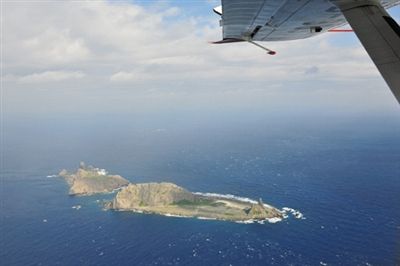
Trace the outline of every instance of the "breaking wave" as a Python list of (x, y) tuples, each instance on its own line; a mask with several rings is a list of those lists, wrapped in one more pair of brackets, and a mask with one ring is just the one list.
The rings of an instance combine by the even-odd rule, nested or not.
[(210, 193), (194, 192), (193, 194), (202, 196), (211, 197), (217, 197), (221, 198), (235, 200), (250, 203), (256, 204), (258, 202), (254, 200), (249, 198), (236, 196), (231, 194), (226, 194)]
[(294, 218), (299, 219), (304, 219), (302, 220), (306, 219), (302, 213), (298, 210), (296, 210), (292, 208), (287, 207), (283, 207), (281, 211), (286, 219), (287, 216), (288, 218), (288, 214), (291, 214)]

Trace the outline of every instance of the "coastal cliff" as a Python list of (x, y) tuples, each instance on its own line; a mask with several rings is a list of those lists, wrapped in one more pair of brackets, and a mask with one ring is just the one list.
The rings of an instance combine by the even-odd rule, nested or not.
[(122, 177), (118, 175), (109, 175), (105, 169), (101, 169), (90, 166), (86, 166), (82, 161), (78, 169), (75, 173), (70, 173), (65, 169), (60, 172), (59, 176), (63, 177), (70, 187), (69, 192), (70, 195), (91, 195), (99, 193), (108, 193), (120, 188), (129, 184), (127, 180)]
[(130, 184), (119, 192), (118, 192), (113, 201), (113, 209), (128, 209), (143, 207), (166, 206), (173, 204), (175, 202), (179, 202), (185, 200), (190, 201), (194, 201), (195, 196), (187, 190), (172, 183), (145, 183), (141, 184)]

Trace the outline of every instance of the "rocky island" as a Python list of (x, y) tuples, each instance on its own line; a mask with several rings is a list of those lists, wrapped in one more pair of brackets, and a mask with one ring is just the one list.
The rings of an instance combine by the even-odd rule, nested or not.
[(118, 175), (109, 175), (105, 169), (96, 168), (92, 166), (86, 166), (85, 163), (81, 162), (79, 168), (75, 173), (71, 173), (64, 169), (59, 174), (59, 176), (63, 177), (66, 181), (70, 187), (69, 192), (70, 195), (79, 195), (84, 196), (91, 195), (99, 193), (109, 193), (113, 191), (129, 184), (129, 181)]
[(236, 197), (232, 195), (224, 195), (208, 193), (191, 192), (175, 184), (166, 182), (158, 183), (144, 183), (134, 184), (118, 175), (109, 175), (106, 170), (90, 166), (86, 166), (82, 161), (76, 173), (71, 173), (66, 170), (62, 170), (58, 175), (64, 178), (70, 187), (69, 194), (84, 196), (100, 193), (110, 193), (119, 190), (111, 201), (105, 202), (104, 207), (109, 210), (126, 211), (131, 211), (141, 213), (150, 213), (168, 216), (191, 217), (202, 219), (208, 219), (223, 220), (239, 222), (257, 222), (262, 223), (266, 221), (274, 223), (282, 220), (287, 217), (287, 213), (292, 213), (297, 218), (302, 218), (302, 214), (295, 210), (288, 208), (284, 208), (280, 210), (270, 205), (266, 204), (260, 199), (256, 201), (245, 198)]
[(283, 213), (274, 207), (264, 204), (261, 199), (257, 202), (247, 201), (242, 201), (237, 199), (224, 197), (223, 195), (207, 195), (199, 193), (193, 193), (172, 183), (146, 183), (142, 184), (130, 184), (119, 191), (113, 200), (106, 205), (106, 208), (123, 211), (131, 211), (145, 213), (154, 213), (169, 216), (192, 217), (207, 219), (211, 219), (235, 221), (263, 220), (280, 221), (283, 217)]

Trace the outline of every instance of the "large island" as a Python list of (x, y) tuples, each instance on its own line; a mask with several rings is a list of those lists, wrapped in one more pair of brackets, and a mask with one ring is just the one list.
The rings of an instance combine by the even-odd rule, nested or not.
[(283, 214), (277, 209), (269, 205), (264, 204), (261, 199), (257, 202), (245, 201), (233, 198), (228, 198), (221, 195), (209, 195), (189, 192), (189, 191), (172, 183), (145, 183), (141, 184), (130, 184), (119, 191), (113, 200), (107, 204), (106, 208), (117, 210), (159, 214), (169, 216), (192, 217), (207, 219), (213, 219), (235, 221), (262, 220), (278, 221), (283, 218)]
[(105, 203), (105, 208), (110, 210), (127, 211), (156, 214), (168, 216), (193, 217), (204, 219), (212, 219), (234, 221), (238, 222), (255, 221), (263, 221), (276, 222), (282, 220), (285, 216), (285, 211), (281, 211), (274, 207), (263, 203), (261, 199), (257, 201), (231, 196), (208, 193), (194, 193), (172, 183), (143, 183), (135, 184), (131, 183), (119, 175), (109, 175), (106, 170), (91, 166), (87, 166), (82, 162), (75, 173), (71, 173), (63, 169), (59, 175), (64, 178), (70, 187), (69, 194), (84, 196), (100, 193), (107, 193), (119, 190), (113, 199)]

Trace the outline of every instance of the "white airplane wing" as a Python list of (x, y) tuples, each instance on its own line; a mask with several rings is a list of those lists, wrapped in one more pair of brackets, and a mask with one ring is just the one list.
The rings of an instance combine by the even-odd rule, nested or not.
[[(388, 14), (385, 9), (400, 4), (400, 0), (289, 0), (222, 0), (222, 6), (215, 8), (214, 12), (221, 15), (221, 25), (223, 29), (223, 40), (215, 43), (224, 43), (242, 41), (284, 41), (312, 37), (343, 25), (349, 23), (373, 60), (400, 104), (400, 27)], [(271, 50), (269, 54), (275, 54)]]
[(400, 27), (394, 19), (388, 14), (384, 8), (378, 4), (356, 5), (356, 6), (347, 3), (339, 5), (344, 15), (368, 53), (395, 96), (398, 102), (400, 103)]

